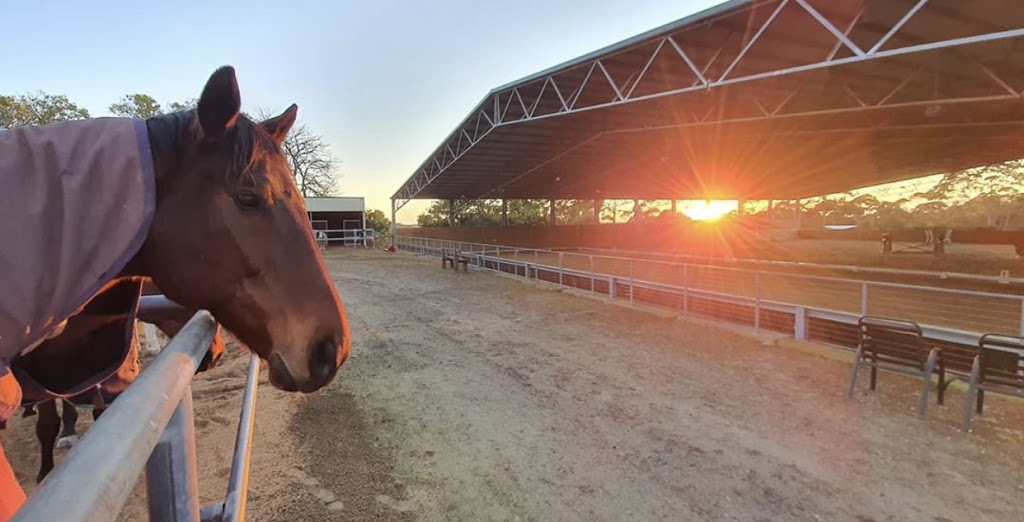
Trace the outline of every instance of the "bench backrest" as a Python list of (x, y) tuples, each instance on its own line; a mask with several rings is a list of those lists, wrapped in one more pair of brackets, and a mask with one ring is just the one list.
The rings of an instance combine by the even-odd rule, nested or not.
[(993, 334), (985, 334), (979, 341), (980, 352), (981, 382), (997, 384), (1013, 388), (1024, 390), (1024, 338)]
[(922, 330), (916, 323), (901, 320), (868, 316), (859, 318), (858, 325), (861, 346), (867, 358), (885, 362), (923, 367), (930, 351), (924, 346)]

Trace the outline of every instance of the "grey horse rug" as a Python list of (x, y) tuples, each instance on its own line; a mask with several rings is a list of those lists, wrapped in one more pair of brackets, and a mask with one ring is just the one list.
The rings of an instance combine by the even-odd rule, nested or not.
[[(24, 354), (60, 333), (69, 318), (79, 312), (102, 289), (116, 277), (141, 247), (147, 235), (155, 208), (155, 182), (147, 131), (144, 120), (101, 118), (0, 131), (0, 380), (9, 375), (9, 363), (20, 354)], [(21, 397), (9, 397), (8, 385), (0, 381), (0, 419), (6, 419), (17, 407)], [(135, 289), (136, 304), (125, 309), (131, 318), (122, 316), (114, 321), (132, 327), (139, 291)]]

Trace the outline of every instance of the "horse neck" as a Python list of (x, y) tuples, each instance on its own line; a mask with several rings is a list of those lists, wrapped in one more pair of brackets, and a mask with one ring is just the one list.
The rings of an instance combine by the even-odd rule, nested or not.
[(146, 120), (149, 141), (153, 159), (156, 180), (158, 184), (171, 172), (175, 171), (184, 152), (187, 137), (192, 131), (195, 115), (194, 111), (182, 111), (154, 117)]
[[(194, 111), (182, 111), (149, 118), (146, 121), (148, 138), (153, 162), (158, 210), (160, 205), (161, 188), (165, 185), (171, 174), (179, 170), (180, 159), (184, 154), (188, 136), (192, 131), (195, 115)], [(133, 276), (152, 277), (144, 256), (145, 244), (121, 272), (122, 277)]]

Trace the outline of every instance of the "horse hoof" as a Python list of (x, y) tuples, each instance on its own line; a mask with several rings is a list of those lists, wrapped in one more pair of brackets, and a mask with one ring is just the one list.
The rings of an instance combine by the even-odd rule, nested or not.
[(71, 436), (62, 437), (57, 441), (56, 446), (57, 449), (69, 449), (73, 447), (78, 441), (78, 437), (74, 435), (69, 435)]

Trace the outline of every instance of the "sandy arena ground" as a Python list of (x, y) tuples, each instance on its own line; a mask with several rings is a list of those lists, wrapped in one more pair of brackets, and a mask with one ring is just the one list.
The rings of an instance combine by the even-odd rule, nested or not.
[[(958, 432), (965, 399), (961, 390), (950, 391), (944, 408), (931, 403), (927, 421), (914, 417), (917, 387), (911, 379), (882, 373), (877, 393), (868, 392), (866, 375), (853, 402), (844, 398), (850, 365), (832, 349), (761, 337), (557, 291), (486, 273), (441, 271), (435, 258), (341, 249), (328, 252), (328, 262), (348, 308), (353, 334), (353, 355), (334, 385), (304, 398), (260, 387), (249, 520), (470, 520), (640, 520), (1017, 521), (1024, 513), (1024, 404), (991, 395), (972, 435)], [(227, 362), (194, 383), (203, 503), (223, 497), (247, 357), (236, 348)], [(4, 444), (24, 484), (31, 484), (39, 460), (32, 419), (14, 419)], [(145, 521), (144, 496), (138, 489), (121, 519)]]

